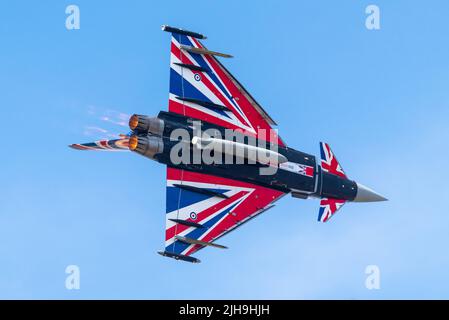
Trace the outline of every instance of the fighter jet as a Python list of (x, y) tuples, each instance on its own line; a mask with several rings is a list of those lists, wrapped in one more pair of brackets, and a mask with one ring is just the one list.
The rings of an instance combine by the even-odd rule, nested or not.
[[(224, 67), (218, 58), (231, 58), (231, 55), (209, 50), (203, 44), (203, 34), (163, 25), (162, 30), (171, 33), (170, 64), (170, 77), (168, 111), (160, 111), (156, 117), (135, 114), (130, 117), (129, 124), (131, 132), (117, 139), (70, 145), (73, 149), (84, 150), (119, 151), (128, 150), (166, 165), (166, 205), (165, 248), (159, 254), (179, 260), (197, 263), (201, 261), (191, 255), (204, 247), (227, 248), (215, 241), (274, 206), (274, 202), (288, 194), (300, 199), (315, 198), (321, 199), (317, 221), (326, 222), (347, 202), (372, 202), (388, 200), (369, 188), (348, 178), (328, 144), (320, 142), (320, 162), (314, 156), (288, 147), (273, 128), (276, 124), (262, 107), (233, 75)], [(207, 160), (203, 155), (206, 150), (208, 155)]]

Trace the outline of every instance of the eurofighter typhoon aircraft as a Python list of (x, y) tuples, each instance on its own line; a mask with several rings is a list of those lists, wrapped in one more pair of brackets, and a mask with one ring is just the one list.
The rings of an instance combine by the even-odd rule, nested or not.
[(216, 57), (229, 58), (230, 55), (209, 50), (199, 41), (207, 37), (198, 33), (163, 25), (162, 30), (171, 33), (170, 70), (170, 81), (168, 111), (160, 111), (157, 117), (133, 114), (129, 121), (131, 132), (115, 140), (105, 140), (82, 144), (70, 145), (74, 149), (112, 151), (129, 150), (166, 165), (166, 206), (165, 249), (158, 253), (164, 256), (195, 263), (201, 261), (191, 255), (204, 247), (227, 248), (214, 241), (272, 207), (274, 202), (287, 194), (302, 199), (313, 197), (320, 199), (318, 220), (325, 223), (347, 202), (371, 202), (387, 200), (379, 194), (347, 177), (328, 144), (320, 142), (321, 162), (317, 162), (314, 156), (288, 147), (272, 128), (275, 122), (240, 83), (222, 64)]

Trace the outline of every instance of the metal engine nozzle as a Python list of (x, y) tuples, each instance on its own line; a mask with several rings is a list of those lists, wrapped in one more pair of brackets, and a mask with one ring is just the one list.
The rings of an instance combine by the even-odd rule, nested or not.
[(150, 117), (143, 115), (134, 114), (130, 117), (129, 121), (129, 125), (130, 129), (134, 132), (143, 133), (150, 133), (161, 136), (164, 130), (164, 121), (156, 117)]
[(160, 137), (150, 135), (146, 136), (142, 136), (132, 135), (129, 140), (129, 150), (137, 153), (148, 158), (153, 159), (155, 155), (162, 153), (164, 148), (163, 139)]

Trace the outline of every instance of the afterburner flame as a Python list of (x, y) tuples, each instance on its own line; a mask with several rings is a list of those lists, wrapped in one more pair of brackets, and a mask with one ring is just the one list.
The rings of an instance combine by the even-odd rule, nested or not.
[(135, 114), (131, 116), (129, 120), (129, 125), (130, 129), (134, 131), (137, 127), (139, 123), (139, 120), (137, 115)]
[(137, 147), (138, 143), (138, 137), (135, 135), (134, 135), (129, 138), (129, 148), (131, 151), (135, 151)]

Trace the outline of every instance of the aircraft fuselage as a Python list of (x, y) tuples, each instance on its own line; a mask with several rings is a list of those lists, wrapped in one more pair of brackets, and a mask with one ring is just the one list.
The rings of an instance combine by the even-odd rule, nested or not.
[[(151, 122), (137, 134), (141, 147), (133, 151), (171, 167), (245, 181), (277, 189), (284, 192), (291, 192), (294, 197), (302, 198), (315, 197), (323, 198), (328, 197), (353, 201), (357, 193), (357, 184), (353, 181), (324, 171), (317, 162), (315, 156), (291, 148), (278, 146), (276, 151), (287, 159), (287, 162), (281, 163), (278, 167), (267, 174), (261, 174), (261, 169), (269, 166), (258, 163), (249, 163), (244, 160), (242, 164), (235, 161), (227, 163), (223, 156), (222, 161), (217, 161), (213, 163), (205, 163), (200, 157), (200, 161), (194, 161), (194, 148), (189, 149), (188, 161), (174, 161), (173, 156), (174, 148), (179, 148), (180, 140), (184, 139), (186, 144), (191, 144), (191, 138), (194, 134), (196, 120), (176, 114), (161, 111), (157, 118), (152, 118)], [(201, 126), (202, 131), (210, 132), (215, 130), (217, 135), (225, 136), (224, 128), (202, 121)], [(188, 134), (188, 138), (182, 138), (183, 134)], [(148, 130), (153, 132), (144, 132)]]

